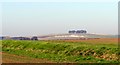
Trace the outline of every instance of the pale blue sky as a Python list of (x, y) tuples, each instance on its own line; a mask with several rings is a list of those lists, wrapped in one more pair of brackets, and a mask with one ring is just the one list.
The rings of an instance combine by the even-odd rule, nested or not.
[(120, 1), (120, 0), (1, 0), (0, 2), (116, 2)]
[(3, 35), (18, 36), (29, 36), (36, 35), (60, 33), (68, 33), (66, 32), (70, 29), (85, 29), (90, 33), (107, 34), (117, 34), (118, 26), (118, 16), (117, 1), (116, 3), (110, 2), (73, 2), (36, 2), (13, 2), (5, 2), (7, 3), (2, 3), (2, 24), (3, 28), (2, 29)]

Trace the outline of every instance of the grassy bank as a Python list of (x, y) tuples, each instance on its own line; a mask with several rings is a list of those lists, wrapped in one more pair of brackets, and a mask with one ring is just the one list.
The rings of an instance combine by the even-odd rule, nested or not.
[(118, 62), (118, 56), (119, 52), (118, 51), (118, 47), (116, 42), (112, 44), (110, 43), (109, 45), (109, 42), (105, 43), (105, 41), (103, 44), (99, 43), (100, 44), (95, 44), (87, 42), (72, 42), (56, 41), (29, 41), (13, 40), (3, 40), (2, 43), (2, 51), (5, 52), (12, 54), (14, 54), (22, 56), (37, 58), (43, 58), (56, 62), (79, 62), (84, 63), (88, 62), (103, 63), (111, 62), (114, 63)]

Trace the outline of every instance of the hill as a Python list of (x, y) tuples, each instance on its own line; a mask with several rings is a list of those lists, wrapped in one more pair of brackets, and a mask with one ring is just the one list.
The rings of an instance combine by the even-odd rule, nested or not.
[(52, 34), (54, 35), (50, 35), (38, 36), (39, 40), (67, 40), (65, 39), (71, 40), (73, 40), (76, 39), (74, 40), (79, 39), (77, 40), (82, 39), (92, 39), (105, 38), (117, 38), (119, 36), (115, 35), (107, 35), (93, 34)]

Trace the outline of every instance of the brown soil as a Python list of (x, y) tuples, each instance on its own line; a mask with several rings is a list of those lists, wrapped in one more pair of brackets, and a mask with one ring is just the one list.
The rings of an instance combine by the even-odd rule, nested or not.
[(102, 43), (100, 44), (118, 44), (118, 38), (101, 38), (97, 39), (93, 39), (83, 40), (62, 40), (65, 42), (84, 42), (96, 44)]
[(54, 63), (51, 61), (46, 60), (48, 59), (39, 59), (27, 57), (23, 56), (19, 56), (14, 54), (2, 53), (2, 63)]

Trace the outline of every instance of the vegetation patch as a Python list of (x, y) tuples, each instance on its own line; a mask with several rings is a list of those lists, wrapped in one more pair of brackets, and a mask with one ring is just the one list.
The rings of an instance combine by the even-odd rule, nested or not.
[(118, 58), (118, 57), (120, 53), (119, 51), (118, 53), (118, 48), (117, 43), (111, 44), (110, 45), (107, 41), (107, 44), (94, 44), (94, 45), (88, 42), (72, 42), (56, 41), (36, 41), (14, 40), (3, 40), (1, 44), (2, 44), (2, 51), (5, 52), (12, 54), (16, 54), (17, 55), (29, 57), (36, 58), (42, 58), (50, 60), (56, 62), (80, 62), (87, 63), (85, 62), (100, 63), (104, 63), (108, 62), (107, 63), (111, 62), (113, 63), (117, 63), (119, 59)]

